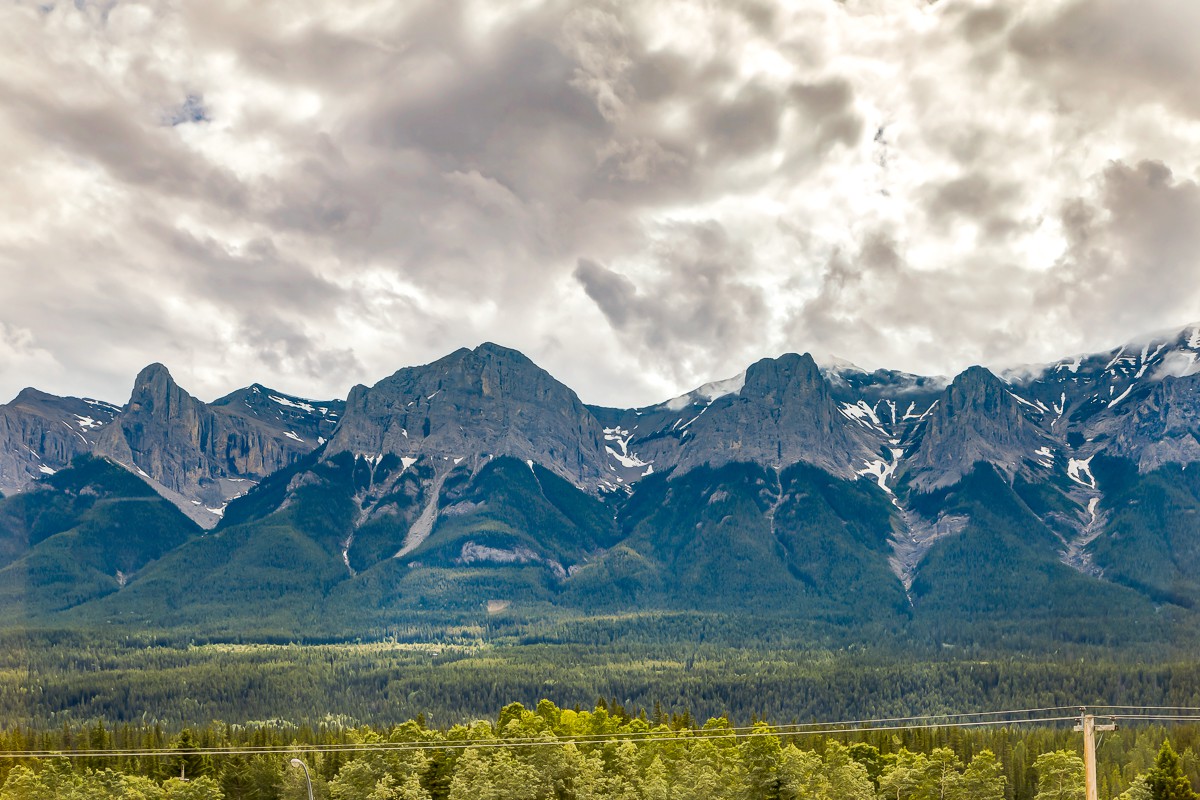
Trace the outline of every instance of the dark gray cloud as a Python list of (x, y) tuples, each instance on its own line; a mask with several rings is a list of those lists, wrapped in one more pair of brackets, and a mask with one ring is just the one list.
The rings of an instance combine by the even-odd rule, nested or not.
[(981, 42), (1006, 31), (1012, 19), (1013, 9), (1004, 4), (995, 3), (982, 5), (960, 4), (953, 9), (961, 14), (960, 27), (965, 38), (972, 42)]
[(169, 130), (149, 127), (129, 117), (129, 109), (100, 102), (68, 103), (23, 89), (0, 77), (0, 100), (11, 120), (39, 137), (45, 145), (91, 162), (108, 173), (114, 181), (129, 186), (158, 192), (173, 197), (200, 198), (208, 202), (235, 208), (245, 207), (245, 190), (226, 170), (195, 162)]
[(835, 143), (852, 146), (860, 139), (864, 122), (854, 108), (854, 92), (852, 86), (844, 79), (835, 77), (810, 83), (796, 83), (789, 88), (789, 95), (803, 111), (805, 127), (809, 130), (817, 152), (822, 152)]
[(767, 343), (763, 335), (769, 315), (768, 303), (762, 289), (740, 278), (741, 270), (754, 262), (745, 246), (731, 239), (719, 223), (672, 224), (653, 248), (654, 266), (638, 281), (587, 258), (580, 259), (573, 276), (599, 308), (625, 346), (642, 365), (663, 367), (669, 353), (671, 370), (682, 380), (700, 370), (737, 371), (749, 356)]
[(1042, 302), (1072, 309), (1071, 316), (1082, 326), (1099, 334), (1113, 326), (1129, 327), (1156, 315), (1172, 322), (1200, 317), (1200, 284), (1195, 280), (1200, 270), (1200, 183), (1176, 177), (1162, 162), (1145, 161), (1135, 165), (1114, 162), (1099, 176), (1099, 193), (1093, 198), (1075, 198), (1065, 203), (1061, 214), (1070, 245), (1039, 298)]
[(1196, 55), (1195, 32), (1200, 29), (1200, 5), (1176, 0), (1074, 0), (1059, 4), (1046, 16), (1035, 17), (1016, 26), (1011, 37), (1013, 49), (1065, 93), (1071, 102), (1110, 104), (1117, 98), (1134, 105), (1155, 101), (1176, 105), (1192, 117), (1200, 116), (1200, 60)]
[(995, 179), (983, 172), (973, 172), (923, 187), (928, 224), (944, 230), (965, 221), (979, 226), (985, 236), (989, 238), (1003, 237), (1019, 229), (1019, 222), (1013, 218), (1014, 209), (1022, 198), (1022, 186), (1012, 179)]

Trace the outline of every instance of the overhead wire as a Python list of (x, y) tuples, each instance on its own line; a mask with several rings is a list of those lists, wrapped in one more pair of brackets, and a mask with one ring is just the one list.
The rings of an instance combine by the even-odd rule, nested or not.
[[(986, 716), (1001, 716), (1010, 717), (1021, 714), (1040, 713), (1080, 708), (1076, 706), (1058, 706), (1009, 710), (925, 715), (901, 717), (885, 717), (783, 724), (769, 726), (774, 733), (786, 732), (790, 735), (829, 733), (831, 728), (845, 730), (883, 730), (878, 727), (864, 728), (860, 726), (887, 724), (893, 725), (904, 722), (920, 723), (926, 721), (957, 719)], [(758, 725), (746, 726), (727, 726), (716, 728), (695, 728), (688, 732), (702, 735), (751, 733), (761, 730)], [(653, 729), (643, 731), (628, 731), (618, 734), (623, 738), (654, 737), (664, 732)], [(612, 737), (611, 733), (582, 734), (571, 737), (573, 741), (586, 742), (596, 738), (607, 740)], [(517, 743), (542, 741), (542, 737), (513, 737), (504, 740)], [(999, 721), (1017, 723), (1030, 720), (1013, 719)], [(965, 723), (945, 723), (937, 727), (960, 725)], [(924, 727), (917, 724), (899, 727)]]
[[(558, 737), (548, 734), (538, 737), (529, 737), (396, 742), (387, 741), (230, 747), (100, 749), (92, 750), (31, 750), (0, 752), (2, 759), (65, 758), (125, 758), (215, 756), (385, 752), (398, 753), (433, 750), (506, 749), (537, 747), (560, 747), (569, 744), (591, 746), (649, 742), (692, 742), (727, 739), (744, 740), (760, 735), (790, 738), (817, 735), (836, 735), (858, 733), (1074, 722), (1080, 718), (1077, 714), (1030, 717), (1026, 715), (1078, 709), (1093, 711), (1106, 708), (1121, 710), (1200, 710), (1192, 707), (1098, 706), (1060, 706), (994, 711), (801, 723), (778, 726), (746, 726), (690, 729), (686, 731), (654, 730), (593, 734)], [(1106, 714), (1097, 714), (1104, 718), (1140, 721), (1200, 721), (1200, 715), (1168, 714)]]
[(1143, 706), (1139, 705), (1089, 705), (1088, 708), (1093, 709), (1139, 710), (1146, 711), (1192, 711), (1200, 713), (1200, 707), (1192, 706), (1153, 706), (1147, 705)]
[[(729, 738), (743, 740), (760, 735), (769, 735), (781, 738), (880, 731), (922, 730), (1074, 721), (1078, 717), (1060, 715), (1032, 718), (975, 720), (915, 723), (910, 720), (936, 717), (878, 719), (869, 722), (905, 723), (863, 727), (856, 721), (815, 723), (820, 729), (783, 726), (792, 730), (765, 729), (753, 727), (697, 729), (684, 732), (666, 731), (635, 731), (624, 734), (598, 734), (557, 738), (485, 739), (441, 741), (340, 743), (324, 745), (296, 744), (256, 747), (164, 748), (140, 748), (121, 750), (38, 751), (34, 750), (0, 752), (0, 758), (123, 758), (250, 755), (301, 753), (390, 752), (540, 747), (560, 747), (569, 744), (599, 746), (624, 743), (697, 741)], [(960, 717), (1029, 713), (1030, 709), (1016, 712), (977, 712), (973, 714), (938, 715)]]

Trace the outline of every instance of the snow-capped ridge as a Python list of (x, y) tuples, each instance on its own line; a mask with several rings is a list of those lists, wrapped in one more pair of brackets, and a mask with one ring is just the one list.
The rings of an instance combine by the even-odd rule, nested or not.
[(661, 404), (657, 408), (673, 411), (679, 411), (695, 403), (704, 401), (710, 403), (721, 397), (732, 394), (738, 394), (744, 388), (746, 377), (746, 370), (732, 377), (704, 384), (689, 392), (671, 399)]

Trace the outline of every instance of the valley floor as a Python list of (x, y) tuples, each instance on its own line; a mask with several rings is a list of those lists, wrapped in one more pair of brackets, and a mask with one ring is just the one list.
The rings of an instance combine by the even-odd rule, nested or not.
[(465, 638), (453, 643), (383, 641), (327, 644), (194, 642), (141, 635), (102, 636), (71, 632), (9, 632), (0, 635), (0, 721), (35, 728), (101, 720), (108, 723), (153, 722), (172, 730), (219, 720), (242, 724), (266, 721), (313, 725), (329, 723), (389, 725), (421, 715), (439, 725), (471, 721), (514, 701), (532, 705), (545, 698), (564, 708), (590, 708), (600, 697), (628, 708), (692, 714), (700, 719), (723, 714), (736, 721), (767, 719), (783, 723), (1083, 704), (1196, 705), (1200, 694), (1200, 663), (1180, 657), (1146, 663), (1131, 655), (1109, 657), (1098, 647), (1038, 655), (947, 650), (918, 653), (856, 647), (842, 650), (676, 643), (661, 645), (639, 639), (554, 643), (489, 642)]

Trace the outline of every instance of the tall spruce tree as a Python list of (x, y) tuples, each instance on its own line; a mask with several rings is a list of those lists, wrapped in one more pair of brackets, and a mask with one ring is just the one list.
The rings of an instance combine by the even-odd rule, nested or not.
[(1184, 774), (1179, 756), (1170, 745), (1169, 741), (1165, 740), (1156, 758), (1154, 767), (1148, 772), (1146, 778), (1153, 800), (1200, 800), (1200, 796), (1192, 788), (1188, 777)]

